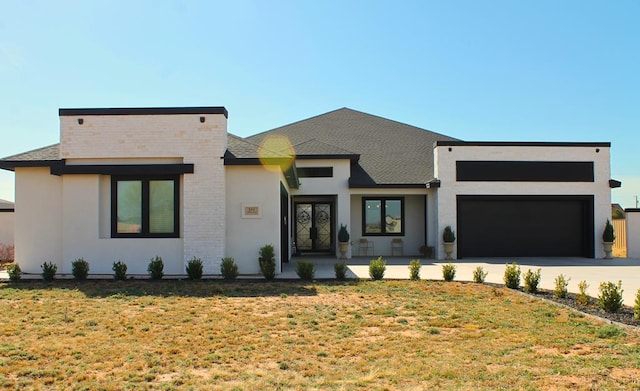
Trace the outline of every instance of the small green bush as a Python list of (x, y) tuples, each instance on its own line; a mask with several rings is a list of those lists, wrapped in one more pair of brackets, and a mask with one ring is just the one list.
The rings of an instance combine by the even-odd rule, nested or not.
[(640, 289), (637, 290), (634, 306), (634, 318), (640, 320)]
[(579, 292), (576, 296), (576, 303), (582, 306), (586, 306), (590, 303), (590, 299), (587, 293), (587, 289), (589, 286), (586, 281), (582, 280), (578, 285)]
[(571, 278), (567, 278), (562, 274), (558, 275), (555, 280), (554, 296), (558, 298), (566, 298), (568, 293), (568, 283), (570, 279)]
[(520, 273), (521, 275), (520, 267), (515, 263), (510, 264), (512, 265), (507, 264), (505, 270), (504, 277), (504, 281), (506, 286), (511, 289), (518, 289), (520, 284)]
[(347, 265), (343, 262), (337, 262), (339, 263), (334, 264), (334, 268), (335, 276), (337, 280), (342, 280), (346, 279)]
[(123, 262), (119, 260), (118, 261), (113, 263), (112, 268), (114, 272), (114, 279), (119, 280), (126, 280), (127, 269), (127, 265)]
[(220, 266), (222, 275), (225, 280), (233, 280), (237, 278), (239, 274), (237, 265), (233, 257), (224, 257)]
[(484, 270), (482, 266), (478, 266), (473, 272), (473, 281), (477, 283), (484, 283), (485, 279), (488, 274), (488, 272)]
[(163, 259), (159, 256), (150, 259), (147, 270), (152, 280), (159, 280), (163, 278), (164, 274), (163, 272), (164, 266)]
[(454, 280), (456, 273), (456, 266), (452, 264), (448, 263), (450, 264), (446, 264), (442, 265), (442, 269), (443, 277), (444, 281), (450, 282)]
[(599, 289), (598, 303), (599, 307), (607, 312), (614, 313), (618, 311), (623, 306), (623, 300), (622, 296), (623, 290), (621, 287), (621, 281), (618, 281), (617, 285), (611, 282), (604, 282), (600, 284)]
[(55, 279), (55, 275), (57, 272), (57, 265), (54, 264), (50, 262), (45, 261), (41, 266), (42, 272), (42, 276), (43, 280), (49, 282), (54, 280)]
[(7, 272), (11, 281), (16, 281), (20, 280), (21, 276), (21, 270), (18, 264), (17, 263), (13, 263), (7, 267)]
[(202, 278), (203, 272), (203, 265), (202, 260), (194, 256), (191, 260), (188, 261), (186, 268), (186, 272), (190, 280), (198, 280)]
[(524, 284), (524, 291), (528, 293), (537, 293), (541, 277), (541, 269), (537, 269), (534, 273), (529, 269), (523, 274)]
[(312, 262), (298, 261), (297, 263), (296, 272), (300, 279), (303, 280), (309, 281), (313, 280), (315, 273), (315, 266)]
[(415, 281), (420, 280), (420, 276), (421, 264), (420, 260), (416, 259), (412, 259), (411, 261), (410, 259), (409, 269), (410, 273), (410, 280), (414, 280)]
[(376, 259), (370, 261), (369, 268), (369, 274), (372, 280), (379, 280), (383, 279), (386, 269), (386, 262), (381, 256)]
[(259, 253), (259, 264), (261, 272), (266, 280), (272, 280), (275, 278), (276, 266), (275, 257), (275, 253), (273, 245), (269, 244), (264, 246), (260, 248)]
[(82, 258), (79, 258), (72, 262), (72, 274), (76, 280), (86, 280), (89, 273), (89, 263)]

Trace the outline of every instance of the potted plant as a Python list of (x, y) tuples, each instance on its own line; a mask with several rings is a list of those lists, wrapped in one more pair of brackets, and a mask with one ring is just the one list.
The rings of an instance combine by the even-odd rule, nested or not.
[(453, 246), (454, 243), (456, 238), (451, 226), (446, 226), (443, 233), (443, 239), (445, 250), (446, 256), (446, 260), (452, 260)]
[(612, 249), (615, 239), (614, 227), (608, 219), (607, 220), (606, 225), (602, 235), (604, 251), (605, 251), (605, 259), (613, 259), (612, 253)]
[(341, 254), (341, 259), (346, 259), (346, 254), (348, 250), (348, 247), (350, 236), (346, 225), (341, 225), (341, 226), (338, 233), (339, 249)]

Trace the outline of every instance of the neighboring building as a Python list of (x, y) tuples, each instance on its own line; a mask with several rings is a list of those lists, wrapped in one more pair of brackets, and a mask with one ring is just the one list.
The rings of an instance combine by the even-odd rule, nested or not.
[(258, 249), (265, 244), (275, 245), (278, 265), (289, 260), (294, 251), (304, 254), (336, 254), (338, 226), (347, 223), (355, 253), (360, 239), (366, 239), (374, 255), (392, 255), (392, 239), (403, 240), (393, 254), (417, 255), (423, 245), (434, 247), (437, 258), (444, 258), (441, 236), (445, 226), (452, 225), (457, 237), (455, 254), (459, 257), (502, 256), (565, 256), (592, 257), (602, 252), (601, 230), (610, 214), (610, 188), (621, 184), (610, 179), (610, 143), (466, 142), (398, 122), (344, 108), (243, 139), (227, 133), (227, 110), (223, 107), (186, 108), (60, 109), (61, 143), (0, 160), (0, 167), (16, 172), (16, 258), (25, 272), (38, 272), (43, 260), (56, 262), (61, 273), (70, 273), (72, 260), (82, 257), (90, 262), (92, 273), (111, 273), (111, 263), (120, 259), (128, 264), (130, 273), (145, 273), (150, 257), (163, 256), (166, 274), (184, 274), (184, 264), (194, 256), (203, 259), (206, 274), (218, 274), (221, 257), (234, 257), (242, 274), (258, 273)]
[(14, 241), (14, 203), (12, 202), (0, 199), (0, 246), (6, 245), (13, 245)]

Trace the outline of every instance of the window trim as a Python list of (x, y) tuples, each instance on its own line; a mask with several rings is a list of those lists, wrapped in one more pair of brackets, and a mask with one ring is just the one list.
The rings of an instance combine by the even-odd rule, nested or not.
[[(362, 236), (405, 236), (405, 197), (362, 197)], [(383, 224), (386, 207), (386, 201), (400, 201), (401, 211), (401, 223), (400, 232), (386, 232), (386, 224)], [(380, 201), (381, 205), (381, 233), (366, 233), (366, 205), (367, 201)]]
[[(176, 238), (180, 237), (180, 181), (180, 176), (170, 175), (166, 176), (111, 176), (111, 238)], [(121, 233), (117, 232), (117, 212), (118, 208), (117, 185), (119, 181), (141, 181), (142, 187), (142, 231), (139, 233)], [(163, 181), (170, 180), (174, 182), (174, 228), (172, 233), (153, 233), (149, 232), (150, 184), (151, 181)]]

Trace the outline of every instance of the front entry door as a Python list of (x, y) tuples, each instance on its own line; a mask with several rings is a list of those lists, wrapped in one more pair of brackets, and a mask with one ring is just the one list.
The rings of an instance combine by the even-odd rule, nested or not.
[(305, 252), (331, 252), (333, 248), (332, 244), (333, 232), (332, 228), (333, 224), (332, 209), (332, 204), (324, 202), (311, 202), (307, 203), (295, 203), (295, 218), (296, 246), (298, 251)]

